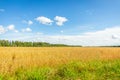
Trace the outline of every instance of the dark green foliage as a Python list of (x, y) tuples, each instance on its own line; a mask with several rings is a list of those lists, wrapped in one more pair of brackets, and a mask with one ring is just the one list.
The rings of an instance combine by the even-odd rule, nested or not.
[(12, 41), (4, 40), (0, 40), (0, 47), (56, 47), (67, 46), (69, 45), (59, 44), (52, 44), (44, 42), (28, 42), (16, 41)]

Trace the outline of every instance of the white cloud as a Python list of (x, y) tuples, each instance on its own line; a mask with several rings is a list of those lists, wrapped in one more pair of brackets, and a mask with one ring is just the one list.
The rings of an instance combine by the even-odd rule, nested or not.
[(19, 33), (19, 31), (15, 29), (15, 25), (12, 24), (7, 26), (7, 31), (13, 31), (17, 33), (18, 31)]
[(23, 20), (22, 22), (30, 26), (31, 25), (34, 23), (30, 20), (26, 21), (27, 20)]
[(116, 35), (112, 35), (112, 39), (120, 39), (120, 36)]
[(28, 22), (28, 25), (32, 25), (33, 23), (30, 19)]
[(58, 26), (62, 26), (67, 20), (68, 22), (68, 19), (64, 17), (58, 16), (57, 16), (53, 19), (57, 21), (56, 23)]
[(33, 30), (30, 28), (26, 28), (21, 30), (23, 31), (21, 32), (31, 32)]
[[(101, 30), (96, 31), (92, 32), (86, 32), (82, 34), (76, 35), (49, 35), (41, 34), (41, 32), (39, 36), (39, 33), (27, 34), (28, 35), (24, 34), (21, 36), (20, 36), (16, 35), (18, 36), (14, 38), (17, 39), (25, 41), (34, 41), (32, 40), (37, 41), (39, 41), (53, 43), (59, 43), (72, 45), (76, 45), (91, 46), (105, 46), (116, 45), (120, 45), (120, 26), (114, 26), (116, 27), (112, 27)], [(2, 31), (4, 31), (3, 29)], [(13, 37), (12, 38), (13, 40)]]
[(26, 28), (27, 33), (28, 32), (31, 32), (33, 30), (29, 28)]
[(10, 25), (6, 26), (8, 27), (2, 27), (4, 26), (0, 25), (0, 34), (7, 33), (5, 32), (12, 31), (18, 33), (19, 31), (14, 28), (16, 27), (12, 24)]
[(2, 34), (6, 32), (6, 31), (2, 25), (0, 25), (0, 34)]
[(87, 32), (83, 34), (85, 35), (81, 35), (79, 38), (83, 41), (84, 41), (85, 45), (95, 45), (93, 46), (101, 45), (105, 46), (106, 45), (120, 45), (120, 26), (114, 26), (116, 27), (107, 28), (103, 30), (99, 30), (95, 32)]
[(10, 30), (15, 30), (15, 26), (12, 24), (7, 27), (9, 31)]
[(38, 16), (35, 20), (42, 24), (49, 25), (51, 25), (53, 21), (50, 19), (46, 17), (42, 16), (39, 17)]
[[(53, 35), (48, 35), (38, 36), (38, 38), (33, 38), (36, 39), (38, 40), (36, 41), (43, 41), (53, 43), (60, 43), (65, 44), (76, 45), (91, 46), (105, 46), (116, 45), (120, 45), (120, 26), (114, 26), (116, 27), (107, 28), (103, 30), (99, 30), (95, 32), (86, 32), (82, 34), (78, 35), (58, 35), (54, 36), (56, 35), (51, 36)], [(113, 39), (113, 34), (114, 36), (115, 39)]]
[(0, 9), (0, 12), (4, 12), (6, 10), (4, 9)]

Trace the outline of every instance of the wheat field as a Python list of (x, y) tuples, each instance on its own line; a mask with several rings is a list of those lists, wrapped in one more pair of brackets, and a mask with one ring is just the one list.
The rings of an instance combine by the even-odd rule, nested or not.
[(0, 72), (3, 73), (13, 72), (15, 70), (21, 67), (27, 68), (38, 67), (45, 66), (54, 67), (61, 64), (65, 64), (71, 61), (82, 61), (99, 60), (110, 60), (119, 59), (120, 57), (120, 48), (116, 48), (110, 47), (112, 48), (102, 47), (103, 48), (99, 47), (1, 47), (0, 50)]

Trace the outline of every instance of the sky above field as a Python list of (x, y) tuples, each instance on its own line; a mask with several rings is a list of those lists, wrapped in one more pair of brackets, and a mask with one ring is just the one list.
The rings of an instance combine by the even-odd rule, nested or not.
[(114, 45), (119, 45), (120, 43), (120, 0), (0, 0), (0, 39), (14, 40), (29, 41), (39, 41), (53, 43), (58, 43), (74, 45), (93, 46)]

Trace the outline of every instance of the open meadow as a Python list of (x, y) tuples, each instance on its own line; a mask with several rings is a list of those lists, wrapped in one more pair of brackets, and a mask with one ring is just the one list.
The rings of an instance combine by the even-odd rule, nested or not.
[(1, 47), (0, 50), (0, 76), (1, 80), (119, 80), (120, 78), (120, 48), (108, 47)]
[(120, 0), (0, 0), (0, 80), (120, 80)]

